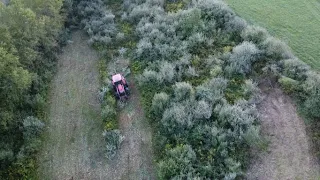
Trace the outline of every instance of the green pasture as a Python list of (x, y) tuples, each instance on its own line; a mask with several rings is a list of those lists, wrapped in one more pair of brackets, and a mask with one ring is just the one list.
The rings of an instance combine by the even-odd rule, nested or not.
[(274, 36), (279, 38), (287, 43), (301, 60), (307, 63), (314, 68), (320, 70), (320, 0), (226, 0), (227, 3), (234, 9), (236, 13), (250, 22), (254, 23), (266, 28)]

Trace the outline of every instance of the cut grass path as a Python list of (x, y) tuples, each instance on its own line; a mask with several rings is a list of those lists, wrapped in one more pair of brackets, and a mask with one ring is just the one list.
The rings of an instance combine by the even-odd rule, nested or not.
[(97, 96), (99, 87), (99, 75), (97, 71), (97, 67), (98, 57), (95, 51), (89, 47), (86, 42), (87, 38), (81, 31), (73, 33), (72, 43), (66, 46), (60, 57), (58, 71), (56, 76), (52, 83), (52, 88), (49, 114), (46, 131), (44, 137), (44, 146), (39, 158), (40, 167), (39, 170), (39, 179), (60, 179), (98, 179), (104, 173), (101, 165), (105, 164), (104, 160), (103, 145), (105, 144), (102, 135), (103, 127), (102, 122), (99, 117), (100, 111), (100, 107)]
[[(60, 56), (58, 72), (52, 84), (50, 108), (48, 120), (44, 137), (44, 145), (38, 159), (39, 164), (39, 179), (44, 180), (48, 179), (53, 180), (90, 179), (109, 180), (126, 179), (154, 179), (154, 174), (151, 138), (151, 129), (146, 121), (140, 102), (140, 95), (135, 86), (133, 77), (128, 78), (131, 95), (128, 101), (119, 110), (119, 127), (124, 138), (115, 158), (107, 162), (105, 155), (105, 143), (102, 135), (103, 129), (103, 123), (100, 117), (100, 105), (98, 101), (99, 79), (99, 75), (97, 71), (98, 57), (95, 50), (91, 49), (86, 42), (87, 38), (82, 32), (74, 32), (72, 39), (73, 43), (64, 48), (64, 53)], [(120, 61), (114, 64), (116, 68), (121, 69), (128, 66), (129, 61)]]
[(320, 43), (320, 0), (241, 0), (225, 0), (235, 11), (237, 13), (245, 19), (268, 29), (272, 34), (286, 42), (300, 59), (310, 65), (315, 69), (320, 70), (320, 49), (319, 51)]

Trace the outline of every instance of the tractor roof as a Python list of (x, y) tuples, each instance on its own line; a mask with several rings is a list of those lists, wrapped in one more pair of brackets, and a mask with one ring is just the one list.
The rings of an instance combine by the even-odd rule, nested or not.
[(122, 78), (121, 74), (116, 74), (112, 76), (112, 80), (113, 82), (117, 82), (122, 80)]

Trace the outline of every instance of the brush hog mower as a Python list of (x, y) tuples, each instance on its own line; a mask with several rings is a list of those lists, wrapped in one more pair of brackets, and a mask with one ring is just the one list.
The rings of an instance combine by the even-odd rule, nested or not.
[(112, 84), (116, 98), (122, 101), (128, 99), (129, 94), (130, 94), (128, 85), (124, 77), (120, 74), (116, 74), (112, 76)]

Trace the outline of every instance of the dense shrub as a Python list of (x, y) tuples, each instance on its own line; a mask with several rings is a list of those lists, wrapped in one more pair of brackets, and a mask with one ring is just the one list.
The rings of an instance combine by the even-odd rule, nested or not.
[(288, 77), (282, 76), (282, 77), (278, 79), (280, 80), (278, 80), (280, 84), (286, 93), (292, 93), (296, 90), (298, 90), (299, 85), (298, 81), (295, 80)]
[(90, 37), (88, 42), (91, 44), (96, 43), (106, 45), (110, 44), (117, 36), (118, 31), (114, 22), (115, 16), (111, 12), (107, 10), (102, 0), (97, 0), (91, 1), (81, 0), (73, 5), (76, 10), (73, 15), (73, 16), (77, 17), (77, 21), (81, 22), (80, 24), (83, 29), (87, 32)]
[(310, 71), (307, 75), (307, 78), (303, 85), (303, 89), (306, 94), (305, 99), (305, 101), (303, 105), (304, 108), (307, 112), (310, 117), (315, 118), (319, 118), (320, 116), (320, 111), (319, 113), (320, 107), (320, 76), (318, 73)]
[[(309, 67), (295, 58), (290, 49), (286, 44), (275, 38), (270, 36), (266, 30), (257, 26), (248, 25), (246, 21), (238, 17), (222, 0), (200, 0), (196, 1), (184, 1), (184, 6), (173, 10), (169, 14), (164, 11), (162, 2), (141, 1), (132, 3), (121, 18), (136, 25), (135, 33), (139, 39), (133, 57), (138, 64), (143, 64), (144, 70), (141, 70), (141, 87), (147, 109), (151, 107), (150, 116), (156, 130), (156, 150), (159, 155), (157, 160), (159, 169), (158, 173), (159, 179), (168, 179), (172, 178), (181, 179), (195, 178), (204, 179), (234, 179), (241, 175), (246, 159), (249, 146), (261, 146), (264, 142), (259, 135), (258, 116), (255, 104), (259, 89), (254, 81), (249, 79), (261, 75), (276, 78), (285, 91), (295, 94), (299, 98), (304, 109), (313, 117), (319, 117), (319, 75), (309, 70)], [(191, 166), (181, 163), (180, 158), (184, 159), (185, 152), (192, 152), (195, 156), (195, 161), (189, 159), (184, 160), (196, 165)]]
[(245, 41), (253, 42), (254, 43), (258, 45), (259, 45), (266, 40), (268, 36), (269, 36), (267, 31), (263, 28), (259, 27), (260, 26), (249, 25), (242, 31), (241, 36), (244, 40)]
[(194, 151), (190, 145), (180, 145), (176, 147), (168, 150), (167, 149), (166, 154), (167, 158), (163, 160), (158, 163), (159, 173), (158, 177), (160, 178), (158, 179), (193, 179), (197, 177), (195, 169), (193, 166), (195, 165), (197, 159), (196, 155)]
[(175, 97), (177, 100), (178, 101), (190, 98), (191, 97), (194, 95), (194, 91), (192, 87), (193, 86), (188, 83), (184, 82), (178, 82), (174, 85), (173, 90), (174, 88), (174, 93)]
[(161, 117), (163, 113), (169, 102), (169, 96), (165, 93), (162, 92), (162, 93), (155, 94), (152, 101), (152, 108), (151, 106), (152, 111), (155, 115), (157, 117)]
[(168, 135), (172, 135), (175, 134), (180, 136), (184, 134), (185, 134), (185, 130), (187, 130), (193, 127), (194, 125), (192, 109), (190, 102), (185, 102), (187, 103), (174, 103), (169, 106), (164, 112), (162, 116), (161, 123), (163, 127), (163, 131)]
[(252, 70), (252, 64), (258, 60), (260, 51), (259, 50), (255, 45), (255, 44), (248, 42), (244, 41), (244, 42), (234, 48), (231, 55), (230, 56), (229, 60), (229, 64), (225, 69), (228, 73), (233, 74), (240, 74), (245, 75), (251, 72)]
[(206, 102), (207, 101), (202, 100), (200, 101), (198, 101), (196, 105), (194, 110), (194, 114), (195, 118), (200, 119), (209, 119), (211, 117), (212, 113), (212, 109), (211, 105)]
[(214, 78), (209, 81), (204, 83), (196, 88), (196, 98), (200, 100), (204, 100), (208, 102), (213, 105), (220, 101), (223, 101), (224, 97), (224, 93), (226, 89), (229, 81), (223, 78)]
[(273, 37), (268, 37), (261, 45), (264, 52), (267, 57), (274, 61), (278, 61), (284, 59), (289, 59), (294, 58), (294, 55), (292, 53), (290, 48), (283, 42)]
[(310, 67), (301, 61), (297, 59), (288, 59), (283, 61), (283, 74), (286, 76), (299, 81), (304, 81), (307, 77), (307, 73), (310, 69)]
[(24, 119), (23, 124), (23, 135), (24, 139), (30, 139), (38, 137), (42, 131), (44, 127), (45, 126), (43, 122), (42, 122), (38, 119), (34, 117), (28, 117)]

